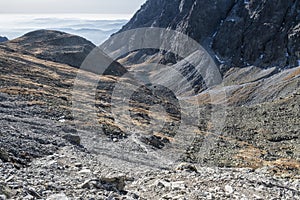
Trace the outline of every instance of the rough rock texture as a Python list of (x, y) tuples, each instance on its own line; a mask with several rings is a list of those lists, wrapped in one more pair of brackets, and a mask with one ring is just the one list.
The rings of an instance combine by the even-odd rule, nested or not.
[[(121, 124), (117, 122), (111, 111), (114, 106), (111, 100), (115, 84), (128, 84), (133, 81), (127, 78), (121, 79), (111, 76), (101, 76), (97, 89), (96, 96), (97, 119), (102, 126), (102, 132), (92, 128), (97, 124), (92, 124), (88, 121), (75, 121), (72, 115), (71, 92), (77, 69), (67, 65), (36, 58), (31, 55), (24, 55), (17, 52), (8, 51), (6, 46), (0, 46), (1, 94), (1, 102), (0, 106), (2, 130), (0, 136), (1, 160), (15, 163), (17, 167), (28, 164), (34, 158), (50, 154), (67, 145), (73, 144), (79, 148), (83, 146), (93, 152), (104, 154), (115, 159), (130, 161), (143, 165), (162, 168), (169, 167), (168, 163), (183, 160), (200, 163), (207, 166), (215, 165), (220, 166), (247, 167), (278, 166), (282, 165), (283, 173), (293, 176), (299, 174), (299, 138), (297, 134), (299, 130), (299, 90), (299, 68), (290, 69), (274, 75), (272, 69), (266, 70), (255, 68), (233, 69), (226, 74), (228, 107), (227, 123), (222, 134), (215, 134), (211, 125), (211, 101), (204, 91), (198, 95), (189, 99), (192, 108), (201, 107), (202, 118), (195, 120), (191, 114), (182, 112), (178, 101), (172, 92), (159, 87), (142, 87), (138, 90), (134, 91), (127, 108), (130, 112), (130, 117), (121, 113), (117, 118), (123, 120)], [(198, 147), (203, 146), (203, 138), (211, 134), (215, 137), (213, 148), (208, 152), (206, 161), (199, 159)], [(154, 118), (158, 124), (166, 124), (161, 128), (150, 133), (146, 132), (152, 125)], [(244, 154), (250, 147), (256, 153), (251, 161), (244, 158)], [(162, 118), (160, 111), (152, 110), (154, 105), (161, 105), (168, 115)], [(90, 144), (91, 140), (85, 140), (84, 135), (91, 138), (96, 134), (99, 138), (95, 145)], [(88, 104), (80, 110), (75, 111), (85, 116), (89, 111)], [(138, 130), (130, 131), (125, 127), (131, 124)], [(86, 76), (93, 80), (98, 77), (88, 72)], [(75, 125), (82, 125), (82, 133), (75, 129)], [(88, 98), (88, 94), (80, 93), (83, 99)], [(130, 86), (124, 93), (135, 88)], [(113, 97), (123, 99), (122, 95)], [(180, 126), (181, 118), (185, 124)], [(234, 107), (238, 105), (244, 105), (244, 107)], [(193, 105), (195, 98), (197, 103)], [(267, 101), (270, 103), (260, 104)], [(281, 97), (281, 101), (276, 100)]]
[(286, 98), (295, 95), (299, 89), (299, 83), (300, 67), (296, 67), (291, 69), (283, 70), (282, 72), (278, 72), (276, 68), (262, 69), (257, 67), (251, 66), (250, 67), (240, 68), (232, 68), (226, 73), (225, 73), (222, 85), (217, 87), (206, 90), (198, 94), (191, 99), (197, 99), (203, 103), (207, 103), (211, 101), (211, 100), (208, 94), (212, 92), (221, 93), (226, 91), (226, 96), (217, 100), (219, 102), (226, 101), (227, 105), (234, 106), (252, 105), (257, 104), (276, 101), (282, 98)]
[[(247, 1), (241, 0), (175, 0), (148, 0), (141, 8), (130, 21), (121, 31), (144, 27), (153, 27), (170, 28), (186, 34), (202, 44), (212, 56), (216, 56), (216, 61), (225, 64), (224, 69), (232, 66), (241, 67), (252, 65), (265, 68), (275, 66), (281, 68), (287, 68), (297, 66), (300, 59), (299, 51), (300, 51), (299, 41), (300, 1), (268, 0), (251, 0)], [(168, 59), (167, 55), (164, 59)]]
[(299, 190), (300, 184), (298, 179), (286, 179), (282, 177), (274, 177), (267, 172), (267, 168), (253, 170), (248, 168), (240, 169), (218, 168), (212, 168), (202, 167), (197, 165), (193, 166), (199, 172), (175, 169), (176, 165), (172, 168), (167, 170), (161, 170), (134, 165), (134, 163), (127, 163), (117, 166), (118, 163), (108, 163), (104, 156), (85, 153), (71, 146), (62, 148), (55, 154), (34, 160), (29, 167), (18, 170), (13, 167), (10, 163), (2, 163), (0, 159), (0, 180), (4, 180), (0, 185), (0, 198), (5, 199), (5, 197), (18, 200), (29, 199), (47, 199), (51, 200), (76, 199), (129, 199), (146, 200), (150, 199), (159, 200), (172, 199), (177, 200), (192, 199), (262, 199), (281, 199), (286, 200), (293, 199), (298, 200), (300, 196)]
[(82, 63), (86, 57), (96, 46), (89, 41), (81, 37), (57, 31), (45, 30), (39, 30), (28, 33), (21, 37), (16, 39), (12, 40), (5, 44), (7, 47), (14, 51), (21, 52), (25, 54), (30, 54), (42, 59), (53, 61), (70, 65), (74, 67), (80, 67)]
[[(63, 33), (50, 31), (36, 31), (8, 43), (0, 44), (0, 195), (0, 199), (65, 199), (69, 197), (73, 199), (269, 199), (299, 199), (300, 151), (299, 139), (300, 121), (299, 111), (300, 93), (299, 88), (300, 72), (299, 67), (283, 70), (274, 68), (262, 69), (263, 65), (232, 68), (225, 72), (223, 85), (200, 89), (198, 95), (188, 96), (181, 100), (169, 89), (151, 85), (146, 85), (135, 89), (133, 77), (118, 77), (110, 75), (101, 76), (85, 71), (81, 72), (85, 79), (79, 85), (83, 92), (74, 90), (73, 86), (78, 70), (69, 65), (81, 63), (75, 58), (83, 58), (87, 53), (82, 46), (87, 45), (87, 50), (93, 45), (81, 38)], [(217, 1), (196, 1), (207, 3), (209, 14), (221, 18), (229, 15), (221, 9), (241, 5), (232, 1), (223, 1), (223, 6), (211, 5)], [(153, 5), (152, 12), (173, 9), (180, 1), (159, 1), (149, 0), (143, 9), (148, 9), (146, 5)], [(193, 1), (181, 1), (179, 9), (193, 15), (204, 15), (205, 11), (197, 12), (189, 7), (197, 8), (198, 4)], [(82, 100), (91, 99), (91, 92), (95, 92), (92, 105), (83, 103), (82, 107), (76, 108), (72, 107), (72, 97), (77, 96)], [(218, 94), (222, 89), (227, 93), (227, 99), (217, 98), (212, 102), (208, 93)], [(131, 93), (128, 104), (119, 108), (112, 99), (123, 102), (126, 93)], [(85, 120), (92, 108), (96, 110), (95, 121)], [(221, 110), (227, 106), (227, 115), (212, 115), (212, 111)], [(225, 123), (221, 130), (217, 131), (214, 122), (225, 119)], [(95, 80), (99, 81), (95, 91), (88, 90), (88, 85)], [(190, 69), (183, 61), (174, 66), (180, 69), (184, 65), (184, 73)], [(199, 31), (199, 37), (208, 37), (209, 33)], [(126, 88), (115, 94), (117, 85)], [(64, 54), (66, 46), (71, 48), (72, 53)], [(191, 77), (196, 86), (198, 73)], [(161, 23), (162, 19), (171, 19), (166, 12), (166, 16), (156, 21)], [(199, 23), (209, 27), (211, 23), (204, 21)], [(294, 52), (298, 44), (290, 42)], [(180, 105), (181, 101), (186, 101), (184, 111)], [(197, 28), (197, 23), (189, 28)], [(197, 119), (194, 114), (202, 114)], [(127, 115), (122, 109), (129, 111)], [(299, 1), (293, 1), (296, 6)], [(137, 65), (131, 67), (140, 69)], [(81, 116), (77, 119), (75, 113)]]
[(298, 66), (299, 54), (300, 48), (299, 44), (300, 32), (299, 26), (300, 20), (300, 1), (266, 0), (255, 0), (253, 1), (239, 1), (236, 3), (227, 17), (220, 26), (213, 43), (212, 47), (222, 59), (230, 61), (236, 66), (254, 65), (263, 67), (278, 66), (281, 68), (296, 66)]
[(0, 36), (0, 42), (5, 42), (9, 40), (7, 39), (9, 38), (5, 37)]

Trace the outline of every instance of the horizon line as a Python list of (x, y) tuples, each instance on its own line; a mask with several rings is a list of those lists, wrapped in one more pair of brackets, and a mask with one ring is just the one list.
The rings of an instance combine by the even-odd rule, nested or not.
[(76, 16), (84, 16), (87, 18), (92, 19), (96, 19), (103, 18), (103, 20), (130, 20), (134, 15), (135, 14), (121, 13), (80, 13), (0, 13), (0, 15), (5, 15), (24, 16), (51, 16), (51, 17), (55, 15), (56, 17), (63, 16), (76, 18)]

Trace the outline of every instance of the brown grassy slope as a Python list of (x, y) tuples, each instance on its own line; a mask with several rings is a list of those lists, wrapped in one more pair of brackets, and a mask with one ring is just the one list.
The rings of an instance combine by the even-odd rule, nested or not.
[[(230, 107), (226, 125), (224, 131), (221, 135), (215, 134), (216, 139), (214, 147), (208, 154), (207, 160), (201, 161), (203, 165), (212, 165), (242, 167), (260, 167), (266, 165), (272, 165), (290, 170), (294, 173), (299, 174), (299, 96), (296, 94), (286, 99), (258, 105), (243, 107)], [(81, 123), (73, 120), (71, 109), (71, 94), (73, 87), (73, 83), (78, 70), (70, 66), (40, 59), (31, 56), (5, 50), (0, 48), (0, 79), (1, 85), (0, 92), (16, 97), (21, 97), (22, 100), (15, 102), (15, 106), (21, 110), (31, 106), (35, 106), (40, 109), (36, 113), (29, 111), (26, 113), (30, 116), (31, 112), (43, 118), (52, 120), (56, 122), (63, 116), (66, 120), (66, 124)], [(97, 98), (97, 106), (99, 106), (99, 122), (107, 127), (105, 132), (108, 136), (116, 134), (116, 138), (125, 129), (119, 124), (116, 125), (109, 112), (111, 85), (119, 79), (107, 75), (106, 77), (102, 77), (98, 89)], [(154, 118), (159, 118), (153, 113), (149, 113), (147, 109), (147, 103), (139, 99), (146, 96), (142, 96), (130, 105), (135, 105), (135, 108), (130, 108), (137, 117), (133, 121), (136, 126), (144, 127), (147, 123), (147, 116)], [(201, 135), (199, 139), (195, 139), (193, 151), (187, 151), (185, 159), (191, 161), (197, 161), (197, 150), (201, 142)], [(168, 129), (158, 133), (153, 133), (154, 135), (167, 138), (171, 143), (176, 142)], [(207, 122), (195, 122), (194, 126), (208, 127), (204, 131), (200, 131), (200, 134), (209, 134), (209, 119)], [(90, 73), (85, 74), (92, 79), (98, 78)], [(13, 116), (25, 114), (20, 111), (20, 113), (9, 113)], [(179, 120), (173, 117), (169, 117), (170, 121)], [(243, 98), (243, 93), (241, 93), (239, 98)], [(4, 121), (11, 117), (9, 114)], [(197, 131), (191, 134), (197, 135)], [(8, 105), (1, 105), (2, 108)], [(8, 115), (5, 112), (1, 114)], [(127, 119), (129, 122), (133, 119)], [(187, 149), (181, 149), (182, 152)]]

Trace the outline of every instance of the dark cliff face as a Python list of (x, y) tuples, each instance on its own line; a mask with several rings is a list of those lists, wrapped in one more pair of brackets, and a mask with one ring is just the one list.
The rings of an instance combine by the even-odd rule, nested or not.
[(222, 19), (224, 19), (234, 4), (234, 0), (174, 0), (148, 0), (135, 15), (130, 21), (127, 25), (125, 25), (121, 31), (123, 31), (135, 28), (146, 27), (152, 27), (171, 28), (182, 32), (187, 34), (193, 38), (199, 41), (205, 40), (205, 38), (212, 35)]
[(226, 60), (231, 60), (234, 64), (241, 65), (257, 65), (262, 67), (276, 65), (281, 67), (294, 66), (298, 64), (297, 61), (299, 58), (300, 45), (299, 41), (300, 37), (300, 29), (299, 25), (300, 21), (300, 5), (299, 1), (286, 0), (253, 0), (248, 2), (240, 1), (234, 5), (232, 10), (219, 28), (213, 44), (213, 48), (220, 56)]
[(254, 65), (264, 68), (274, 66), (284, 68), (297, 66), (300, 59), (300, 1), (296, 0), (195, 0), (148, 0), (135, 15), (128, 24), (123, 27), (121, 32), (131, 29), (143, 27), (153, 27), (170, 28), (185, 33), (202, 44), (219, 62), (228, 66), (245, 67), (245, 66)]

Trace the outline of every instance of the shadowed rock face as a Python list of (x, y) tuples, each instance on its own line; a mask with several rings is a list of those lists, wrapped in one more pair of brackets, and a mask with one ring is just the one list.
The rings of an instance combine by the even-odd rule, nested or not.
[(218, 61), (227, 66), (231, 66), (242, 67), (252, 65), (264, 68), (274, 66), (284, 68), (298, 66), (298, 60), (300, 60), (300, 44), (299, 40), (300, 36), (300, 29), (299, 25), (300, 19), (300, 5), (299, 1), (269, 0), (253, 0), (249, 1), (239, 0), (172, 0), (148, 0), (141, 8), (130, 21), (121, 31), (143, 27), (153, 27), (170, 28), (185, 33), (202, 44)]
[(10, 48), (15, 51), (21, 52), (25, 54), (29, 54), (42, 59), (53, 61), (70, 65), (74, 67), (80, 67), (80, 66), (86, 57), (96, 46), (89, 41), (81, 37), (57, 31), (45, 30), (39, 30), (28, 33), (21, 37), (6, 43), (6, 46)]
[(0, 42), (5, 42), (9, 40), (7, 39), (9, 38), (5, 37), (0, 36)]
[(299, 1), (267, 0), (260, 1), (254, 0), (247, 3), (243, 1), (238, 1), (234, 6), (228, 16), (220, 26), (216, 36), (212, 47), (219, 56), (227, 61), (231, 61), (233, 64), (242, 66), (245, 65), (252, 64), (263, 67), (274, 66), (279, 66), (284, 69), (287, 66), (298, 66), (297, 60), (299, 59), (299, 55), (300, 47), (299, 43), (300, 33), (299, 25), (300, 19), (300, 6)]

